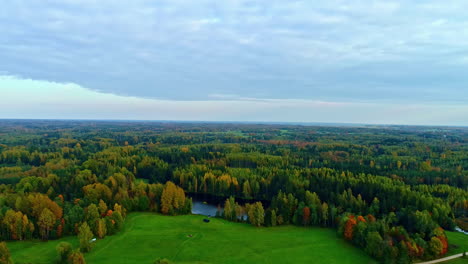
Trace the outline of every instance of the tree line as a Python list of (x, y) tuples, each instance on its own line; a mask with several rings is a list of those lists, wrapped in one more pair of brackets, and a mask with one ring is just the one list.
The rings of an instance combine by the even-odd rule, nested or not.
[(417, 259), (429, 259), (446, 254), (448, 242), (443, 230), (452, 230), (455, 226), (455, 219), (468, 216), (467, 151), (467, 133), (463, 130), (439, 130), (416, 128), (333, 128), (278, 125), (183, 124), (135, 123), (50, 123), (43, 121), (30, 124), (10, 122), (0, 127), (0, 191), (0, 239), (5, 240), (21, 240), (35, 238), (46, 240), (72, 235), (80, 235), (80, 247), (76, 250), (65, 244), (57, 248), (62, 261), (81, 261), (80, 253), (91, 250), (93, 237), (98, 239), (117, 233), (122, 227), (126, 214), (133, 211), (149, 211), (172, 215), (191, 213), (191, 200), (187, 194), (207, 194), (227, 199), (220, 215), (231, 221), (246, 221), (256, 226), (289, 225), (334, 227), (342, 237), (382, 261), (406, 263)]

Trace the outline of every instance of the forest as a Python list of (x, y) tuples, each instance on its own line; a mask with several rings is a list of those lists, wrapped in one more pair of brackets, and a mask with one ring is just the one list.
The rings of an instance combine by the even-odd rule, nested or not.
[(468, 230), (468, 127), (450, 127), (343, 125), (161, 122), (121, 121), (0, 120), (0, 240), (7, 241), (0, 243), (0, 263), (11, 263), (7, 242), (33, 239), (54, 240), (68, 236), (78, 236), (80, 243), (76, 249), (64, 241), (57, 245), (58, 263), (85, 263), (85, 253), (91, 251), (93, 238), (101, 239), (120, 232), (130, 212), (155, 212), (166, 215), (191, 214), (193, 196), (220, 203), (217, 216), (235, 222), (246, 222), (259, 228), (287, 225), (334, 228), (341, 238), (383, 263), (409, 263), (438, 258), (445, 255), (452, 245), (444, 231), (453, 231), (457, 227)]

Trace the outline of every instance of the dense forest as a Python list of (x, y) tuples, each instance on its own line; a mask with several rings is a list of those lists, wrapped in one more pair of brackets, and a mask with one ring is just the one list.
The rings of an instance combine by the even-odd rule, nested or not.
[[(450, 245), (443, 230), (453, 230), (457, 225), (467, 230), (468, 206), (468, 128), (393, 126), (330, 126), (281, 124), (240, 124), (210, 123), (71, 121), (30, 121), (2, 120), (0, 126), (0, 239), (6, 241), (36, 238), (50, 240), (72, 235), (80, 235), (80, 249), (72, 250), (69, 245), (61, 245), (57, 250), (63, 253), (63, 263), (82, 263), (82, 253), (91, 250), (90, 238), (101, 238), (119, 232), (127, 214), (133, 211), (151, 211), (170, 215), (191, 213), (192, 197), (201, 196), (222, 202), (218, 215), (232, 221), (245, 221), (260, 227), (290, 224), (304, 226), (319, 226), (336, 228), (339, 235), (380, 261), (388, 263), (409, 263), (416, 260), (431, 259), (445, 255)], [(8, 250), (2, 242), (0, 252)]]

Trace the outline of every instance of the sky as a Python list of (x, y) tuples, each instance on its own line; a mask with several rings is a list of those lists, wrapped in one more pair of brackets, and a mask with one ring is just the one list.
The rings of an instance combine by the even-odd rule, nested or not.
[(292, 1), (258, 0), (201, 0), (193, 1), (171, 0), (3, 0), (0, 14), (0, 118), (118, 119), (157, 120), (326, 122), (385, 124), (448, 125), (468, 126), (468, 2), (448, 0), (379, 1), (367, 0)]

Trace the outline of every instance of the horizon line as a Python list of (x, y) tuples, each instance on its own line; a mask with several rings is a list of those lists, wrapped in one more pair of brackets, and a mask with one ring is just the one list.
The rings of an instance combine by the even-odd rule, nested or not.
[(5, 118), (1, 117), (0, 121), (64, 121), (99, 122), (134, 122), (157, 123), (209, 123), (232, 124), (250, 124), (273, 125), (278, 125), (282, 124), (286, 125), (325, 126), (343, 126), (352, 127), (367, 126), (382, 126), (380, 127), (390, 126), (423, 127), (434, 127), (457, 128), (468, 128), (468, 125), (452, 125), (430, 124), (412, 124), (370, 123), (336, 122), (319, 122), (297, 121), (257, 121), (235, 120), (221, 120), (217, 121), (211, 120), (179, 120), (163, 119), (159, 120), (155, 119), (154, 120), (146, 119), (107, 119), (69, 118), (18, 118)]

